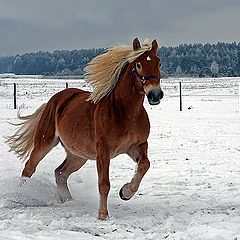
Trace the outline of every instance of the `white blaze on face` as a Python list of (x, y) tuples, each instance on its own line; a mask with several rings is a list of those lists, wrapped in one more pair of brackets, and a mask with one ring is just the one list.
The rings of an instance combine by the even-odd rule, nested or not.
[(148, 56), (146, 60), (149, 61), (151, 61), (151, 58)]

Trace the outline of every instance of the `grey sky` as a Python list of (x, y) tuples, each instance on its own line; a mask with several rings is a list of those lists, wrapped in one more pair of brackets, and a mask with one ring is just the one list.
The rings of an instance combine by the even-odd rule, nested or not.
[(0, 56), (5, 55), (13, 55), (20, 53), (43, 50), (52, 51), (56, 49), (72, 49), (106, 47), (116, 44), (123, 43), (130, 43), (135, 36), (138, 36), (141, 40), (157, 38), (159, 45), (170, 46), (174, 46), (183, 43), (207, 42), (214, 43), (220, 41), (225, 41), (230, 42), (235, 41), (240, 42), (240, 36), (239, 26), (240, 20), (240, 0), (125, 0), (23, 0), (0, 0)]

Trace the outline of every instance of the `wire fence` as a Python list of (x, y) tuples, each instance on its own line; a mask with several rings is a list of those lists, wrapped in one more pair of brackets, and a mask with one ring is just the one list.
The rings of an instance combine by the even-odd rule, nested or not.
[[(38, 99), (39, 101), (43, 100), (45, 101), (58, 92), (67, 88), (81, 88), (87, 90), (92, 90), (91, 86), (82, 79), (67, 80), (65, 79), (60, 80), (58, 79), (45, 79), (23, 78), (14, 79), (8, 78), (0, 79), (0, 101), (4, 101), (8, 102), (8, 108), (18, 108), (23, 105), (27, 105), (28, 102)], [(215, 97), (226, 97), (239, 98), (239, 88), (240, 78), (200, 78), (176, 78), (172, 79), (165, 79), (161, 80), (161, 86), (164, 92), (164, 98), (179, 98), (179, 109), (182, 110), (182, 104), (183, 98), (190, 97), (204, 97), (208, 96)]]

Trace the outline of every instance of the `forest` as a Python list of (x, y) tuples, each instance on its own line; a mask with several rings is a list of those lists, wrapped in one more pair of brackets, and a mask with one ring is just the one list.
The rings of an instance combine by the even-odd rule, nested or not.
[[(196, 77), (229, 77), (240, 76), (240, 43), (235, 42), (231, 43), (218, 42), (217, 44), (200, 44), (184, 44), (174, 47), (164, 47), (159, 48), (159, 54), (161, 61), (161, 77), (183, 77), (187, 76)], [(34, 53), (26, 53), (21, 55), (17, 54), (16, 56), (0, 56), (0, 73), (12, 73), (17, 75), (24, 74), (30, 75), (61, 76), (83, 75), (86, 64), (93, 58), (107, 50), (103, 48), (96, 49), (67, 50), (57, 50), (53, 52), (47, 52), (41, 51)]]

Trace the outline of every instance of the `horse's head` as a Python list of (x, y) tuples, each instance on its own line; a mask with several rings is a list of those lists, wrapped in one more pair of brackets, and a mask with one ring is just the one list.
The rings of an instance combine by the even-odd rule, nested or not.
[[(163, 97), (163, 91), (161, 90), (160, 83), (160, 60), (158, 56), (157, 55), (158, 48), (158, 44), (156, 40), (152, 41), (152, 46), (151, 50), (144, 53), (133, 62), (133, 66), (132, 73), (135, 77), (136, 80), (134, 84), (135, 84), (136, 88), (143, 92), (147, 95), (148, 100), (151, 105), (155, 105), (160, 103), (160, 101)], [(139, 51), (137, 50), (141, 49), (141, 45), (138, 39), (139, 38), (135, 38), (133, 42), (133, 47), (134, 51)]]

